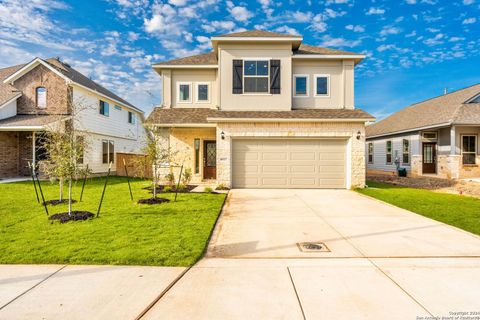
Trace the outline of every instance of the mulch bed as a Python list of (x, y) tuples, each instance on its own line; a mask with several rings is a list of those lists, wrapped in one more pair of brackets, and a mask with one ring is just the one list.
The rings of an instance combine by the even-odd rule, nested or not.
[(218, 187), (214, 190), (224, 191), (228, 191), (231, 189), (227, 187)]
[(138, 202), (138, 204), (146, 204), (150, 205), (159, 204), (169, 202), (171, 201), (169, 199), (161, 198), (150, 198), (148, 199), (140, 199)]
[(452, 187), (456, 184), (456, 181), (447, 179), (428, 177), (400, 177), (392, 175), (368, 175), (367, 180), (401, 186), (431, 190)]
[(95, 216), (93, 213), (86, 211), (72, 211), (71, 215), (68, 214), (68, 212), (58, 213), (53, 215), (48, 218), (50, 220), (59, 220), (60, 223), (65, 223), (71, 221), (82, 221), (93, 218)]
[[(49, 200), (44, 202), (44, 204), (49, 205), (55, 206), (57, 205), (64, 204), (68, 204), (69, 200), (68, 199), (64, 199), (62, 200)], [(72, 198), (72, 203), (76, 203), (77, 201), (73, 199)]]
[[(175, 192), (176, 188), (176, 186), (158, 185), (157, 188), (157, 192), (161, 193), (166, 191), (163, 191), (165, 187), (171, 187), (171, 190), (167, 192)], [(188, 193), (190, 192), (198, 186), (196, 185), (188, 185), (183, 189), (178, 190), (178, 193)], [(146, 187), (145, 190), (150, 190), (148, 191), (153, 192), (153, 187)]]

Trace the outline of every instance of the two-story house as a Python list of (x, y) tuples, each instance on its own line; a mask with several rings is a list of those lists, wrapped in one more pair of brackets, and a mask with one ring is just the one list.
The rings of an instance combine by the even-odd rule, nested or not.
[(194, 181), (213, 179), (219, 184), (237, 188), (340, 188), (363, 187), (365, 183), (365, 122), (374, 120), (372, 116), (354, 106), (354, 67), (365, 57), (360, 54), (302, 44), (302, 37), (257, 30), (215, 36), (211, 38), (213, 52), (154, 64), (153, 68), (160, 75), (163, 95), (162, 106), (155, 109), (147, 119), (148, 124), (155, 127), (158, 134), (163, 136), (162, 144), (171, 150), (178, 163), (183, 163), (192, 170)]
[[(0, 69), (0, 178), (13, 177), (29, 174), (28, 162), (35, 164), (47, 156), (42, 148), (41, 133), (63, 124), (67, 121), (74, 121), (79, 137), (85, 139), (87, 147), (82, 161), (91, 168), (93, 173), (101, 174), (107, 171), (110, 162), (116, 163), (116, 153), (140, 153), (145, 140), (145, 134), (142, 122), (144, 115), (142, 111), (102, 86), (98, 84), (58, 59), (44, 59), (37, 58), (28, 63)], [(72, 109), (80, 110), (73, 120)]]

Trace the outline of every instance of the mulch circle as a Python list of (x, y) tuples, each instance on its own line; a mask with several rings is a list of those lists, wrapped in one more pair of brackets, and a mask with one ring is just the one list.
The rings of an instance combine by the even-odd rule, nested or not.
[(138, 202), (138, 204), (149, 204), (147, 205), (159, 204), (169, 202), (171, 201), (169, 199), (161, 198), (150, 198), (148, 199), (140, 199)]
[(93, 213), (86, 211), (72, 211), (71, 215), (70, 215), (66, 212), (58, 213), (53, 215), (48, 218), (50, 220), (59, 220), (60, 223), (65, 223), (71, 221), (82, 221), (93, 218), (95, 216)]
[(227, 187), (218, 187), (214, 190), (224, 191), (228, 191), (231, 189)]
[[(165, 187), (171, 187), (170, 193), (175, 193), (176, 185), (174, 186), (158, 185), (157, 188), (157, 192), (161, 193), (166, 191), (163, 191)], [(185, 189), (178, 190), (178, 193), (188, 193), (190, 192), (198, 186), (196, 185), (189, 185), (185, 186)], [(153, 193), (153, 187), (149, 186), (151, 187), (146, 187), (143, 189), (148, 190)]]
[[(64, 204), (68, 204), (69, 200), (68, 199), (64, 199), (62, 200), (49, 200), (44, 202), (44, 204), (49, 205), (55, 206), (57, 205)], [(76, 203), (77, 201), (73, 199), (72, 198), (72, 203)]]

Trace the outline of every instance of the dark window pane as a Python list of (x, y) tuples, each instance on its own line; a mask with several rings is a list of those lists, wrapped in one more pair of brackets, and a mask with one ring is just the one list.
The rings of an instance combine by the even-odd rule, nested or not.
[(256, 61), (245, 61), (244, 64), (244, 75), (256, 75), (256, 67), (257, 65)]
[(316, 86), (316, 94), (319, 95), (324, 95), (328, 94), (328, 78), (326, 77), (317, 77)]
[(467, 154), (463, 154), (463, 164), (474, 164), (476, 163), (475, 158), (475, 154), (471, 153)]
[(295, 80), (295, 90), (296, 90), (295, 94), (298, 95), (306, 95), (307, 93), (307, 78), (305, 77), (296, 77)]
[(187, 84), (181, 84), (179, 87), (179, 91), (180, 101), (189, 101), (190, 99), (190, 86)]
[(463, 151), (466, 152), (475, 152), (476, 138), (475, 136), (463, 136)]
[(114, 162), (114, 143), (113, 141), (109, 141), (109, 162), (115, 163)]
[(216, 144), (214, 143), (207, 143), (206, 146), (206, 165), (209, 167), (215, 167), (216, 165)]
[(369, 154), (368, 157), (368, 161), (369, 163), (373, 163), (373, 154)]
[(195, 155), (195, 173), (197, 174), (199, 173), (200, 159), (199, 155), (200, 151), (200, 139), (194, 139)]
[(201, 101), (208, 101), (208, 85), (204, 84), (200, 84), (199, 86), (198, 84), (198, 100)]
[(392, 161), (392, 155), (391, 154), (387, 154), (386, 157), (386, 161), (387, 163), (391, 163)]
[(408, 153), (404, 153), (403, 156), (402, 162), (405, 163), (409, 163), (409, 155)]
[(268, 61), (258, 61), (257, 64), (257, 71), (256, 75), (262, 76), (263, 75), (268, 75)]
[(108, 141), (102, 141), (102, 163), (106, 164), (107, 162), (108, 164)]
[(244, 92), (257, 93), (264, 93), (268, 92), (268, 78), (264, 77), (260, 78), (252, 78), (246, 77), (245, 80), (245, 87)]

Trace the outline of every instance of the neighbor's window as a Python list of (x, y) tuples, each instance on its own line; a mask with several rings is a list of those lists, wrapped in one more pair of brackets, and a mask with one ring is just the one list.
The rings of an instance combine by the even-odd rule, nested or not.
[(403, 139), (402, 144), (402, 163), (407, 164), (409, 164), (409, 156), (410, 152), (409, 145), (409, 140), (405, 139)]
[(392, 141), (386, 141), (386, 162), (387, 164), (391, 164), (392, 162)]
[(191, 102), (191, 84), (189, 83), (179, 83), (178, 86), (178, 102), (185, 103)]
[(100, 114), (105, 116), (109, 116), (109, 104), (107, 102), (100, 100), (99, 103), (99, 112)]
[(244, 60), (244, 93), (269, 93), (269, 60)]
[(106, 164), (111, 162), (114, 163), (114, 142), (110, 140), (102, 140), (102, 163)]
[(83, 164), (84, 162), (84, 155), (85, 149), (84, 151), (85, 145), (85, 140), (84, 136), (76, 136), (76, 146), (77, 160), (77, 164)]
[(197, 101), (200, 102), (208, 102), (209, 100), (209, 85), (205, 83), (199, 83), (201, 84), (197, 84)]
[(330, 76), (328, 75), (315, 75), (315, 96), (329, 96), (329, 82)]
[(195, 157), (195, 174), (197, 174), (199, 173), (200, 163), (200, 139), (196, 138), (195, 140), (194, 138)]
[(135, 124), (135, 114), (133, 112), (129, 111), (128, 114), (128, 123), (133, 124)]
[(373, 162), (373, 143), (368, 143), (368, 163), (372, 164)]
[(45, 87), (37, 87), (36, 90), (36, 106), (39, 108), (43, 109), (47, 107), (47, 91)]
[(299, 97), (308, 97), (308, 75), (294, 75), (294, 96)]
[(467, 165), (476, 164), (476, 149), (477, 141), (476, 143), (477, 136), (473, 135), (463, 135), (462, 138), (462, 160), (464, 165)]

